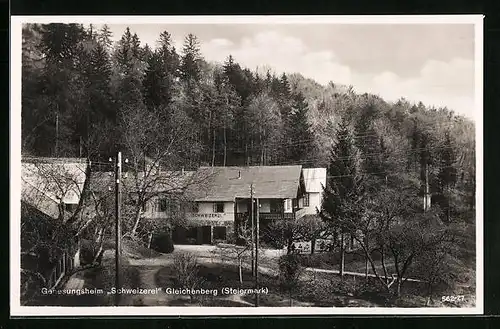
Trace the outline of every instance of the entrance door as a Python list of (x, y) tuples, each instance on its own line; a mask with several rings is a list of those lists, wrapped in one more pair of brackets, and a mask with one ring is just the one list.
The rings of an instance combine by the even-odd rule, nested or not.
[(211, 226), (202, 226), (201, 228), (202, 232), (201, 236), (202, 240), (201, 244), (211, 244), (212, 242), (212, 237)]

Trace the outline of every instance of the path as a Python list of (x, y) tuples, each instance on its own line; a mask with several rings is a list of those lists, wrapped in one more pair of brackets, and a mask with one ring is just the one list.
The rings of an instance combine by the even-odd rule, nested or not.
[[(321, 273), (325, 273), (338, 274), (341, 272), (338, 270), (330, 270), (326, 269), (312, 268), (308, 267), (304, 269), (307, 271)], [(344, 274), (359, 277), (364, 277), (367, 275), (364, 273), (356, 272), (344, 271)], [(407, 281), (412, 282), (424, 282), (424, 281), (416, 279), (408, 278)], [(374, 273), (369, 273), (368, 276), (371, 277), (377, 277)]]

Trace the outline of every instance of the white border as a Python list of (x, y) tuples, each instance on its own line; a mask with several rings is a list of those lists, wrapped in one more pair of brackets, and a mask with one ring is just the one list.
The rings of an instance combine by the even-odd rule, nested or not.
[[(10, 252), (10, 304), (11, 316), (186, 316), (296, 315), (458, 315), (483, 314), (483, 202), (483, 39), (483, 15), (431, 15), (373, 16), (368, 16), (11, 16), (11, 64), (10, 77), (11, 81), (10, 152), (10, 228), (11, 247)], [(21, 156), (21, 75), (22, 23), (54, 23), (64, 23), (77, 22), (85, 24), (91, 23), (124, 24), (298, 24), (473, 24), (475, 28), (475, 103), (477, 114), (475, 118), (476, 140), (476, 187), (476, 231), (476, 308), (352, 308), (348, 307), (336, 308), (308, 307), (261, 307), (257, 308), (229, 307), (90, 307), (29, 307), (20, 305), (20, 227), (18, 219), (20, 218), (20, 196), (21, 176), (20, 172)]]

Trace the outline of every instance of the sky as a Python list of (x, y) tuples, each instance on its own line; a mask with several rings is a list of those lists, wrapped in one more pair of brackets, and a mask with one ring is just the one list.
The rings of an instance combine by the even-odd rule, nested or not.
[[(161, 32), (166, 30), (171, 34), (177, 49), (181, 52), (183, 40), (188, 33), (192, 33), (198, 37), (204, 58), (209, 61), (223, 62), (231, 53), (237, 63), (252, 70), (270, 68), (278, 74), (296, 72), (325, 85), (329, 82), (353, 86), (356, 92), (362, 93), (367, 92), (377, 94), (389, 101), (394, 101), (402, 97), (414, 102), (421, 101), (428, 106), (445, 107), (474, 119), (474, 24), (407, 24), (401, 25), (377, 24), (222, 24), (136, 24), (128, 27), (137, 34), (142, 43), (154, 47)], [(116, 41), (120, 38), (127, 26), (123, 24), (108, 24)]]

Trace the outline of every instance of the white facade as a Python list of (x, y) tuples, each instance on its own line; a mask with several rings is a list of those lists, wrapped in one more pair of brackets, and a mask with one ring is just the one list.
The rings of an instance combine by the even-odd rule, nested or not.
[[(322, 196), (323, 192), (306, 192), (306, 197), (305, 195), (302, 199), (301, 197), (298, 202), (303, 214), (316, 214), (318, 210), (322, 209), (321, 208)], [(308, 201), (307, 203), (307, 199), (308, 197)]]
[(298, 204), (302, 214), (316, 214), (321, 208), (322, 199), (323, 195), (323, 189), (326, 184), (326, 168), (303, 168), (302, 172), (304, 179), (305, 191), (305, 195), (299, 199)]
[[(211, 219), (215, 221), (226, 221), (230, 222), (234, 221), (234, 209), (235, 203), (231, 201), (226, 201), (222, 202), (198, 202), (198, 213), (190, 213), (188, 216), (189, 219), (198, 220), (209, 220)], [(223, 212), (219, 212), (220, 209)]]

